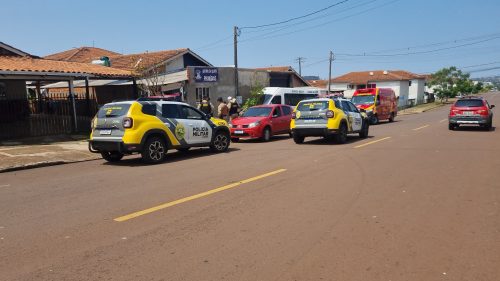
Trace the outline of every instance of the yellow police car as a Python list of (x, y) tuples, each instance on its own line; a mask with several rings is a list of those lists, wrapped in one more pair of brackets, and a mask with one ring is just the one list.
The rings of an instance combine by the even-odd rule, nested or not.
[(209, 117), (197, 109), (185, 103), (168, 101), (127, 101), (107, 104), (100, 108), (92, 123), (92, 131), (89, 142), (89, 151), (96, 153), (100, 153), (105, 160), (112, 162), (119, 161), (125, 155), (140, 153), (146, 163), (159, 163), (164, 161), (168, 149), (176, 149), (180, 151), (186, 151), (192, 147), (208, 147), (215, 152), (226, 152), (230, 144), (230, 132), (227, 122), (223, 120)]
[(333, 137), (337, 143), (345, 143), (347, 140), (347, 135), (357, 133), (362, 138), (367, 138), (369, 129), (369, 122), (366, 113), (361, 111), (352, 103), (348, 99), (336, 98), (326, 98), (310, 99), (299, 102), (292, 115), (291, 130), (295, 143), (300, 144), (304, 142), (305, 137), (320, 136), (327, 138)]

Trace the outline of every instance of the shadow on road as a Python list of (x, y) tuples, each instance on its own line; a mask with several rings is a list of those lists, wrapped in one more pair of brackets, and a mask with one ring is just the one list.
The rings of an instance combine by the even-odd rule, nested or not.
[[(163, 163), (156, 165), (162, 165), (174, 163), (180, 161), (210, 156), (217, 154), (213, 152), (208, 148), (193, 148), (185, 152), (181, 152), (174, 149), (170, 150), (167, 154), (166, 159)], [(120, 166), (127, 166), (131, 167), (144, 166), (149, 166), (143, 162), (140, 156), (135, 155), (133, 156), (125, 156), (121, 161), (112, 163), (108, 162), (104, 162), (103, 165)], [(226, 153), (234, 152), (240, 150), (239, 148), (232, 148), (230, 147)]]
[(490, 132), (495, 132), (496, 128), (497, 127), (493, 127), (489, 130), (487, 130), (481, 127), (477, 126), (466, 126), (462, 125), (459, 127), (454, 129), (454, 131), (469, 132), (482, 132), (486, 133)]
[[(279, 136), (274, 136), (267, 142), (275, 142), (284, 140), (291, 139), (288, 135), (277, 135)], [(259, 139), (241, 139), (235, 143), (267, 143)]]
[(316, 137), (306, 138), (303, 144), (304, 145), (341, 145), (352, 144), (369, 139), (373, 138), (375, 136), (369, 136), (366, 138), (361, 138), (357, 136), (353, 135), (354, 136), (348, 136), (347, 141), (345, 144), (338, 144), (331, 138)]

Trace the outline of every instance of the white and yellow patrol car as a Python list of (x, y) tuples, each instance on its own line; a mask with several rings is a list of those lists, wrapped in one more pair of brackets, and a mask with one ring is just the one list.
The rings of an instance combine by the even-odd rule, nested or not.
[(192, 147), (200, 147), (209, 146), (213, 152), (226, 152), (230, 144), (230, 131), (226, 121), (208, 116), (197, 109), (185, 103), (168, 101), (128, 101), (107, 104), (100, 108), (96, 116), (92, 121), (92, 131), (89, 142), (89, 151), (96, 153), (100, 153), (105, 160), (112, 162), (121, 160), (123, 156), (140, 152), (145, 163), (158, 163), (164, 160), (168, 149), (176, 149), (180, 151), (186, 151)]
[(290, 126), (294, 141), (298, 144), (304, 143), (304, 137), (321, 136), (326, 138), (333, 137), (337, 143), (345, 143), (347, 140), (347, 134), (352, 134), (357, 133), (362, 138), (367, 138), (369, 129), (369, 121), (365, 112), (359, 110), (353, 103), (346, 99), (338, 98), (321, 98), (304, 100), (298, 103), (293, 113)]

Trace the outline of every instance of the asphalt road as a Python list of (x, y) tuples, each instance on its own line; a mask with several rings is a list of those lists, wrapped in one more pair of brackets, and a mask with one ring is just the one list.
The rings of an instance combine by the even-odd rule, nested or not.
[[(283, 136), (268, 143), (246, 142), (232, 144), (229, 153), (213, 155), (207, 150), (194, 150), (184, 154), (172, 151), (165, 164), (144, 167), (137, 157), (128, 158), (114, 166), (101, 160), (0, 174), (0, 280), (474, 280), (500, 280), (500, 130), (482, 131), (473, 127), (449, 132), (446, 121), (448, 106), (422, 114), (401, 116), (393, 122), (370, 127), (370, 138), (363, 140), (353, 137), (344, 146), (310, 138), (302, 146)], [(500, 92), (486, 95), (491, 103), (500, 105)], [(500, 111), (496, 107), (493, 126), (500, 124)]]

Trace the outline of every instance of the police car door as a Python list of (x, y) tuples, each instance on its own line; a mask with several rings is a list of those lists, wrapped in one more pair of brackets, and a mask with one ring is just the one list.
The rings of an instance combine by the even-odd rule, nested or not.
[(355, 131), (360, 130), (361, 126), (362, 125), (358, 125), (356, 118), (356, 114), (353, 110), (350, 105), (350, 102), (343, 100), (341, 101), (344, 112), (347, 116), (348, 121), (349, 125), (349, 131)]
[(361, 114), (355, 105), (351, 102), (347, 101), (347, 105), (348, 104), (350, 109), (350, 113), (353, 119), (352, 127), (353, 131), (357, 131), (361, 130), (362, 126), (362, 118)]
[(181, 119), (178, 121), (183, 123), (186, 129), (186, 133), (187, 139), (188, 144), (199, 144), (208, 143), (211, 141), (212, 133), (212, 129), (205, 118), (201, 113), (194, 109), (188, 106), (181, 105)]

